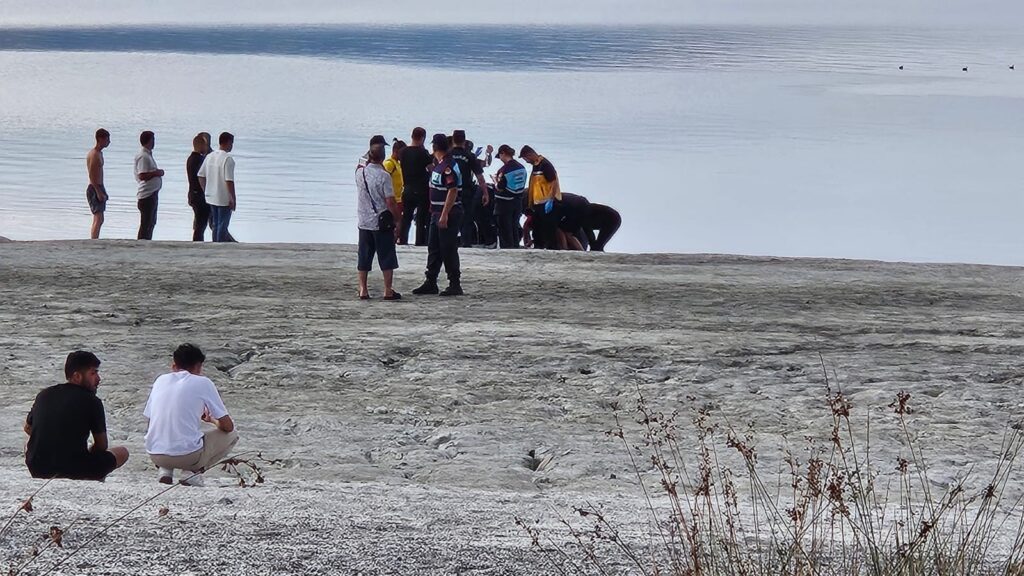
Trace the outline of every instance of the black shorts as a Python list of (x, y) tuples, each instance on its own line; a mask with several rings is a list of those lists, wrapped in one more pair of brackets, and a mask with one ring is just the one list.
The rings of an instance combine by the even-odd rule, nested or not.
[(385, 271), (394, 270), (399, 268), (393, 231), (382, 232), (380, 231), (359, 229), (358, 256), (357, 270), (363, 272), (371, 272), (374, 256), (376, 255), (381, 270)]
[(90, 184), (87, 188), (86, 192), (86, 196), (89, 207), (92, 214), (101, 214), (105, 212), (106, 204), (106, 199), (99, 201), (97, 192), (94, 186)]
[(100, 453), (90, 453), (74, 460), (64, 461), (59, 469), (49, 470), (29, 469), (34, 478), (62, 478), (78, 480), (89, 480), (102, 481), (108, 475), (116, 469), (116, 458), (111, 452), (105, 451)]

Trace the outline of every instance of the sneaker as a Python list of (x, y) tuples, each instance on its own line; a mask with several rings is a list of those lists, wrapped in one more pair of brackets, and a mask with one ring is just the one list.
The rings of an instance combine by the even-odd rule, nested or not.
[(417, 288), (412, 291), (414, 295), (434, 295), (438, 294), (439, 290), (438, 285), (434, 282), (425, 281), (421, 286)]
[(459, 284), (450, 284), (447, 288), (440, 292), (440, 296), (444, 297), (455, 296), (460, 296), (464, 294), (463, 290)]
[[(204, 479), (202, 473), (195, 473), (185, 477), (180, 482), (181, 485), (195, 487), (204, 487)], [(185, 474), (189, 474), (186, 471)]]
[(173, 469), (160, 467), (158, 471), (158, 482), (162, 484), (173, 484), (173, 475), (174, 471)]

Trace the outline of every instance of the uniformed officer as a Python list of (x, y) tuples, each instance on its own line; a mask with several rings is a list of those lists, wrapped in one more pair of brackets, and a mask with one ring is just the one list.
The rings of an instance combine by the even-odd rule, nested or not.
[(424, 283), (412, 292), (417, 295), (439, 294), (437, 279), (443, 264), (449, 283), (448, 287), (440, 292), (440, 296), (457, 296), (462, 295), (460, 263), (458, 254), (460, 229), (464, 216), (460, 192), (463, 182), (463, 176), (458, 166), (449, 153), (450, 145), (446, 134), (435, 134), (432, 139), (432, 147), (435, 164), (431, 171), (429, 189), (431, 213), (428, 235), (428, 255)]

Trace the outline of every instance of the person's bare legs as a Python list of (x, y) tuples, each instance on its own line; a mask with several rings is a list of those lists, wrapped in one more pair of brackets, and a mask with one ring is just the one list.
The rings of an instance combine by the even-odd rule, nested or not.
[(101, 212), (93, 215), (93, 220), (91, 228), (91, 239), (98, 239), (100, 234), (101, 228), (104, 222), (104, 214)]
[(120, 468), (128, 461), (129, 457), (129, 453), (126, 447), (117, 447), (109, 448), (109, 452), (113, 454), (115, 458), (116, 462), (116, 468)]
[(385, 296), (389, 297), (393, 296), (394, 292), (393, 287), (393, 280), (394, 270), (385, 270), (383, 272), (385, 291)]
[(358, 271), (359, 291), (359, 297), (368, 297), (368, 288), (367, 284), (368, 280), (368, 272), (364, 271)]

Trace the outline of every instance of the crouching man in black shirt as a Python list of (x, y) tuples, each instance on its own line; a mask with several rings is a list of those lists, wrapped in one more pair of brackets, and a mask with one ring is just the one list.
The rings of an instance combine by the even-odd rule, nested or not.
[[(129, 457), (128, 450), (123, 447), (108, 448), (104, 408), (96, 393), (100, 380), (98, 369), (101, 361), (91, 352), (75, 351), (68, 355), (65, 365), (66, 383), (48, 387), (38, 394), (27, 417), (24, 428), (29, 437), (26, 454), (26, 465), (34, 478), (61, 478), (102, 481), (109, 473), (125, 464)], [(87, 444), (90, 433), (93, 439), (91, 447)]]

